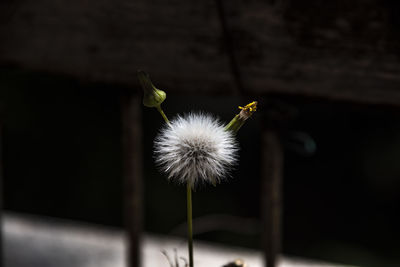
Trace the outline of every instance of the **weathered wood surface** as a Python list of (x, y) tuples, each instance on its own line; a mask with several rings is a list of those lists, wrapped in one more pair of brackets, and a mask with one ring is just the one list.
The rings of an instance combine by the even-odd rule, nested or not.
[(3, 250), (3, 233), (1, 229), (2, 229), (3, 221), (3, 153), (4, 149), (3, 140), (3, 125), (1, 121), (0, 122), (0, 267), (4, 267)]
[(220, 25), (213, 1), (184, 1), (180, 0), (164, 1), (160, 0), (150, 1), (129, 1), (125, 0), (107, 1), (97, 1), (93, 0), (83, 1), (45, 0), (41, 1), (12, 1), (2, 5), (16, 5), (17, 8), (0, 8), (0, 18), (7, 9), (12, 15), (8, 14), (9, 19), (3, 21), (0, 30), (0, 61), (31, 69), (67, 74), (89, 80), (111, 82), (136, 85), (136, 70), (141, 69), (149, 71), (154, 80), (164, 84), (171, 89), (178, 87), (186, 89), (210, 89), (210, 83), (214, 86), (220, 82), (222, 88), (232, 88), (230, 73), (225, 72), (228, 66), (221, 45)]
[[(68, 221), (56, 220), (49, 218), (23, 216), (15, 214), (6, 214), (3, 228), (5, 235), (5, 267), (30, 267), (34, 266), (47, 267), (126, 267), (124, 257), (127, 251), (124, 232), (118, 230), (105, 228), (97, 226)], [(219, 267), (237, 258), (242, 258), (250, 267), (262, 267), (263, 258), (261, 252), (238, 247), (229, 247), (201, 242), (195, 242), (195, 267)], [(178, 249), (179, 255), (185, 257), (187, 252), (186, 243), (183, 239), (179, 239), (168, 237), (157, 237), (146, 234), (142, 240), (141, 251), (143, 259), (141, 267), (165, 267), (169, 266), (161, 251), (165, 250), (173, 257), (174, 249)], [(288, 257), (284, 256), (280, 262), (279, 267), (337, 267), (345, 265)]]
[[(229, 93), (238, 85), (232, 74), (228, 51), (232, 50), (245, 89), (248, 94), (260, 94), (281, 93), (307, 95), (325, 98), (374, 103), (400, 104), (400, 76), (398, 18), (399, 5), (394, 1), (358, 0), (350, 1), (342, 0), (330, 1), (260, 0), (246, 1), (242, 0), (222, 1), (224, 12), (218, 12), (218, 0), (197, 1), (179, 0), (168, 1), (156, 0), (129, 1), (125, 0), (106, 1), (50, 0), (32, 1), (10, 0), (0, 2), (0, 64), (18, 66), (31, 70), (70, 75), (84, 80), (116, 83), (137, 86), (135, 72), (138, 68), (148, 70), (159, 86), (180, 92)], [(225, 21), (229, 33), (228, 38), (222, 29), (221, 21)]]

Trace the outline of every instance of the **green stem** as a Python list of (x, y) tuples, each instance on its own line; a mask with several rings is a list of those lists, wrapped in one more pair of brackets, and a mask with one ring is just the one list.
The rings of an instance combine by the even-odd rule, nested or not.
[(193, 267), (193, 237), (192, 218), (192, 191), (190, 183), (187, 183), (187, 214), (188, 234), (188, 242), (189, 262), (189, 267)]
[(225, 130), (229, 130), (236, 134), (241, 127), (242, 127), (245, 122), (238, 114), (225, 126)]
[(163, 118), (166, 123), (169, 124), (170, 124), (170, 123), (167, 117), (161, 108), (161, 105), (160, 105), (156, 107), (159, 112)]

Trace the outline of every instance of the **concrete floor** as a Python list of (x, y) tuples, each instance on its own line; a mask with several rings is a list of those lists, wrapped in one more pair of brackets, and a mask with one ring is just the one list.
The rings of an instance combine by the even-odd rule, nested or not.
[[(5, 267), (33, 267), (37, 266), (45, 267), (125, 267), (125, 237), (122, 231), (105, 227), (43, 217), (30, 216), (11, 213), (6, 213), (3, 224), (4, 238)], [(262, 267), (262, 255), (259, 251), (230, 247), (202, 242), (195, 242), (195, 267), (209, 267), (214, 266), (219, 267), (238, 258), (243, 259), (251, 267)], [(174, 255), (174, 249), (178, 250), (179, 256), (186, 256), (186, 244), (184, 240), (168, 237), (144, 235), (142, 250), (143, 260), (143, 267), (169, 267), (168, 262), (160, 251), (165, 250), (173, 259)], [(323, 267), (344, 266), (336, 264), (319, 262), (310, 260), (287, 257), (282, 258), (279, 267)]]

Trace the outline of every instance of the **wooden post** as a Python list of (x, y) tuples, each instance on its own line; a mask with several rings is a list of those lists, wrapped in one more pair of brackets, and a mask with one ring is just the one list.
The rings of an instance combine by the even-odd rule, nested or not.
[(4, 152), (3, 145), (3, 128), (1, 122), (0, 123), (0, 267), (4, 266), (4, 262), (3, 251), (4, 253), (3, 247), (4, 249), (3, 243), (4, 239), (3, 238), (3, 229), (4, 231), (3, 224), (3, 150)]
[(269, 267), (273, 267), (277, 266), (279, 259), (279, 255), (281, 251), (281, 225), (282, 203), (282, 191), (283, 169), (283, 151), (278, 131), (271, 129), (264, 129), (262, 135), (262, 166), (261, 199), (262, 233), (263, 245), (265, 253), (265, 266)]
[(140, 249), (140, 245), (142, 230), (143, 218), (142, 167), (142, 132), (141, 103), (139, 97), (133, 94), (129, 94), (124, 96), (122, 103), (123, 142), (124, 160), (123, 158), (124, 192), (124, 221), (128, 239), (127, 258), (127, 267), (139, 267), (141, 263)]

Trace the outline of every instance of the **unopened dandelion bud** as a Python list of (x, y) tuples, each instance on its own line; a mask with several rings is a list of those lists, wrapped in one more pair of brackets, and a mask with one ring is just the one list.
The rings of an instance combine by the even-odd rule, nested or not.
[(239, 109), (241, 109), (240, 113), (235, 116), (225, 127), (226, 130), (233, 131), (231, 132), (237, 133), (239, 129), (243, 126), (246, 120), (251, 117), (254, 112), (256, 111), (258, 102), (254, 101), (250, 103), (243, 107), (239, 106)]
[(146, 72), (142, 71), (138, 71), (137, 74), (139, 80), (144, 92), (143, 101), (143, 105), (147, 107), (154, 107), (159, 108), (161, 104), (166, 98), (166, 94), (165, 92), (161, 90), (156, 88), (151, 81), (148, 74)]

